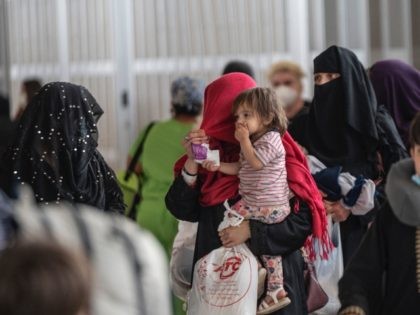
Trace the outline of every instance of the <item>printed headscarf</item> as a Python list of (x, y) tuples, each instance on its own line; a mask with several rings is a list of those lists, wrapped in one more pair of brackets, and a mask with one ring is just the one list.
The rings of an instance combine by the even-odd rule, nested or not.
[(44, 85), (38, 93), (28, 105), (19, 121), (17, 133), (12, 146), (5, 155), (3, 161), (12, 172), (14, 180), (20, 183), (28, 183), (33, 188), (37, 202), (43, 203), (59, 202), (65, 200), (74, 203), (85, 203), (106, 211), (123, 212), (124, 208), (122, 193), (116, 181), (114, 172), (110, 169), (97, 149), (98, 143), (98, 132), (97, 123), (103, 112), (99, 105), (87, 89), (81, 86), (63, 82), (54, 82)]

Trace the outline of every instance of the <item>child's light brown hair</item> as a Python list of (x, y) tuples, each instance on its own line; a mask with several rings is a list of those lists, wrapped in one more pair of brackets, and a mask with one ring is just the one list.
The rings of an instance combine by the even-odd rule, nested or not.
[(264, 121), (271, 121), (266, 127), (268, 131), (270, 129), (275, 129), (279, 131), (282, 136), (286, 132), (288, 123), (287, 118), (283, 109), (278, 102), (275, 92), (269, 88), (264, 88), (258, 87), (247, 90), (238, 95), (233, 104), (232, 112), (236, 113), (240, 106), (244, 106), (252, 110)]
[(418, 112), (415, 116), (410, 125), (409, 134), (409, 143), (411, 148), (412, 148), (416, 145), (420, 145), (420, 112)]
[(89, 270), (87, 263), (82, 257), (77, 256), (58, 245), (53, 243), (38, 242), (36, 243), (21, 243), (5, 250), (0, 255), (0, 314), (17, 315), (65, 315), (88, 314), (91, 294)]

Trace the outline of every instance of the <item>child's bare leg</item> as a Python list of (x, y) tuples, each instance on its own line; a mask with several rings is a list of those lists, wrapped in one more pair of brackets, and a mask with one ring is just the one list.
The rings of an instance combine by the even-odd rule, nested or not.
[(287, 297), (287, 293), (284, 288), (283, 281), (283, 275), (282, 260), (280, 256), (263, 256), (262, 259), (264, 265), (267, 270), (267, 291), (265, 296), (258, 309), (257, 314), (269, 314), (275, 311), (284, 307), (290, 303), (290, 299)]

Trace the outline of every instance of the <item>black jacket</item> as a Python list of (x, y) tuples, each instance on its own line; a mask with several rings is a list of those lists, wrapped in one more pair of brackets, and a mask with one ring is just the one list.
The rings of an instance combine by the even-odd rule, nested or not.
[(399, 314), (410, 315), (420, 315), (420, 294), (416, 282), (416, 256), (415, 252), (416, 228), (403, 224), (396, 217), (387, 203), (378, 214), (372, 226), (369, 230), (359, 249), (349, 264), (339, 284), (339, 295), (342, 305), (342, 309), (352, 305), (362, 307), (367, 314), (395, 315)]
[[(248, 243), (249, 248), (256, 256), (265, 255), (281, 255), (283, 259), (283, 268), (285, 288), (292, 303), (283, 309), (274, 313), (276, 315), (300, 315), (307, 314), (306, 305), (306, 296), (303, 278), (304, 263), (300, 250), (311, 231), (312, 221), (311, 213), (306, 204), (300, 203), (300, 210), (296, 213), (292, 212), (283, 222), (275, 224), (265, 224), (254, 220), (250, 220), (251, 237)], [(193, 188), (187, 185), (181, 176), (178, 176), (168, 191), (166, 198), (166, 206), (175, 217), (181, 220), (199, 223), (195, 248), (194, 263), (199, 259), (212, 251), (222, 246), (218, 234), (217, 229), (223, 218), (225, 209), (222, 204), (210, 207), (204, 207), (199, 204), (199, 197), (200, 191), (198, 187)], [(292, 200), (293, 205), (296, 200)]]

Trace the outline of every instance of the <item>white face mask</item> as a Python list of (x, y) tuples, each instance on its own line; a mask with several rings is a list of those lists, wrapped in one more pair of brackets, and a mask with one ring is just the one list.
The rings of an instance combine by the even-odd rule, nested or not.
[(278, 98), (279, 103), (285, 108), (291, 106), (296, 100), (298, 95), (297, 91), (289, 87), (283, 85), (276, 88), (275, 89), (276, 94)]

